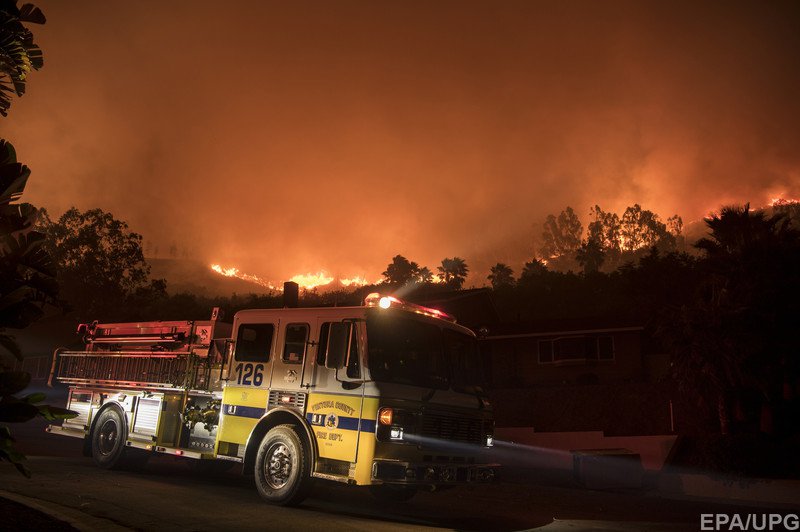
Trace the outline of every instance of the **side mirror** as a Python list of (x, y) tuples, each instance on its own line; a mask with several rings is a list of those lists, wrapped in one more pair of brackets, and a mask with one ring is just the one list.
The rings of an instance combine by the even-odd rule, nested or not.
[(325, 367), (331, 369), (339, 369), (344, 367), (349, 347), (350, 335), (352, 324), (343, 322), (331, 323), (328, 339), (328, 345), (325, 363)]

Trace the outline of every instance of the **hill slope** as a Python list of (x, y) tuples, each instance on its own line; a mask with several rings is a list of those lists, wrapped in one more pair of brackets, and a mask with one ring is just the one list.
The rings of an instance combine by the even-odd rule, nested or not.
[(162, 259), (150, 258), (146, 260), (151, 267), (151, 278), (155, 279), (162, 278), (166, 279), (168, 293), (173, 294), (187, 292), (210, 297), (217, 296), (229, 296), (233, 293), (244, 294), (252, 293), (263, 294), (268, 293), (267, 289), (257, 284), (230, 277), (223, 276), (212, 271), (208, 264), (196, 260), (176, 259)]

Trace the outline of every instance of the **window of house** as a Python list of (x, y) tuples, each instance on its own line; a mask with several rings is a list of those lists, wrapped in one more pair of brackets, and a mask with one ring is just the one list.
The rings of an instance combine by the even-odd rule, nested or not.
[(538, 359), (540, 364), (545, 363), (553, 363), (553, 340), (540, 340), (538, 343)]
[(302, 364), (305, 354), (308, 336), (309, 328), (308, 324), (300, 323), (295, 324), (287, 324), (285, 331), (285, 340), (282, 359), (284, 363), (297, 364)]
[(602, 336), (598, 338), (598, 359), (603, 360), (613, 360), (615, 359), (613, 336)]
[(239, 361), (266, 362), (269, 360), (273, 337), (275, 328), (273, 324), (241, 324), (238, 329), (236, 347), (236, 359)]
[(553, 345), (553, 361), (556, 362), (564, 361), (585, 360), (586, 356), (586, 341), (584, 337), (567, 337), (554, 340)]

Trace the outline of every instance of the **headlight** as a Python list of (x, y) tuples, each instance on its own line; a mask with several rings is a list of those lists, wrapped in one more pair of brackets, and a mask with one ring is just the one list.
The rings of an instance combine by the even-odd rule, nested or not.
[(415, 429), (417, 421), (417, 416), (412, 412), (400, 409), (394, 409), (390, 407), (383, 407), (378, 410), (376, 430), (376, 438), (380, 441), (389, 441), (399, 443), (408, 443), (406, 436), (415, 433)]

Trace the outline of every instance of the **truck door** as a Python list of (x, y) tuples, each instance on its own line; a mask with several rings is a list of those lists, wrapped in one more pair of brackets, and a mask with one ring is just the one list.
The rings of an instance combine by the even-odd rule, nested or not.
[(265, 413), (268, 404), (269, 384), (271, 378), (277, 334), (280, 322), (276, 320), (268, 323), (240, 323), (236, 333), (236, 343), (229, 374), (223, 393), (217, 449), (217, 454), (243, 457), (247, 439), (256, 423)]
[(307, 354), (312, 326), (316, 324), (311, 320), (299, 320), (294, 322), (287, 322), (283, 327), (281, 338), (281, 345), (275, 358), (271, 384), (270, 388), (274, 391), (281, 391), (296, 392), (305, 391), (308, 378), (310, 374), (310, 365)]
[(325, 368), (326, 353), (331, 339), (330, 333), (333, 322), (320, 319), (317, 352), (314, 362), (314, 377), (309, 397), (306, 417), (313, 427), (317, 441), (320, 457), (355, 463), (362, 430), (369, 430), (364, 425), (370, 423), (374, 426), (374, 418), (370, 420), (362, 420), (364, 386), (361, 382), (362, 376), (361, 343), (358, 324), (354, 322), (349, 322), (347, 357), (342, 368)]

